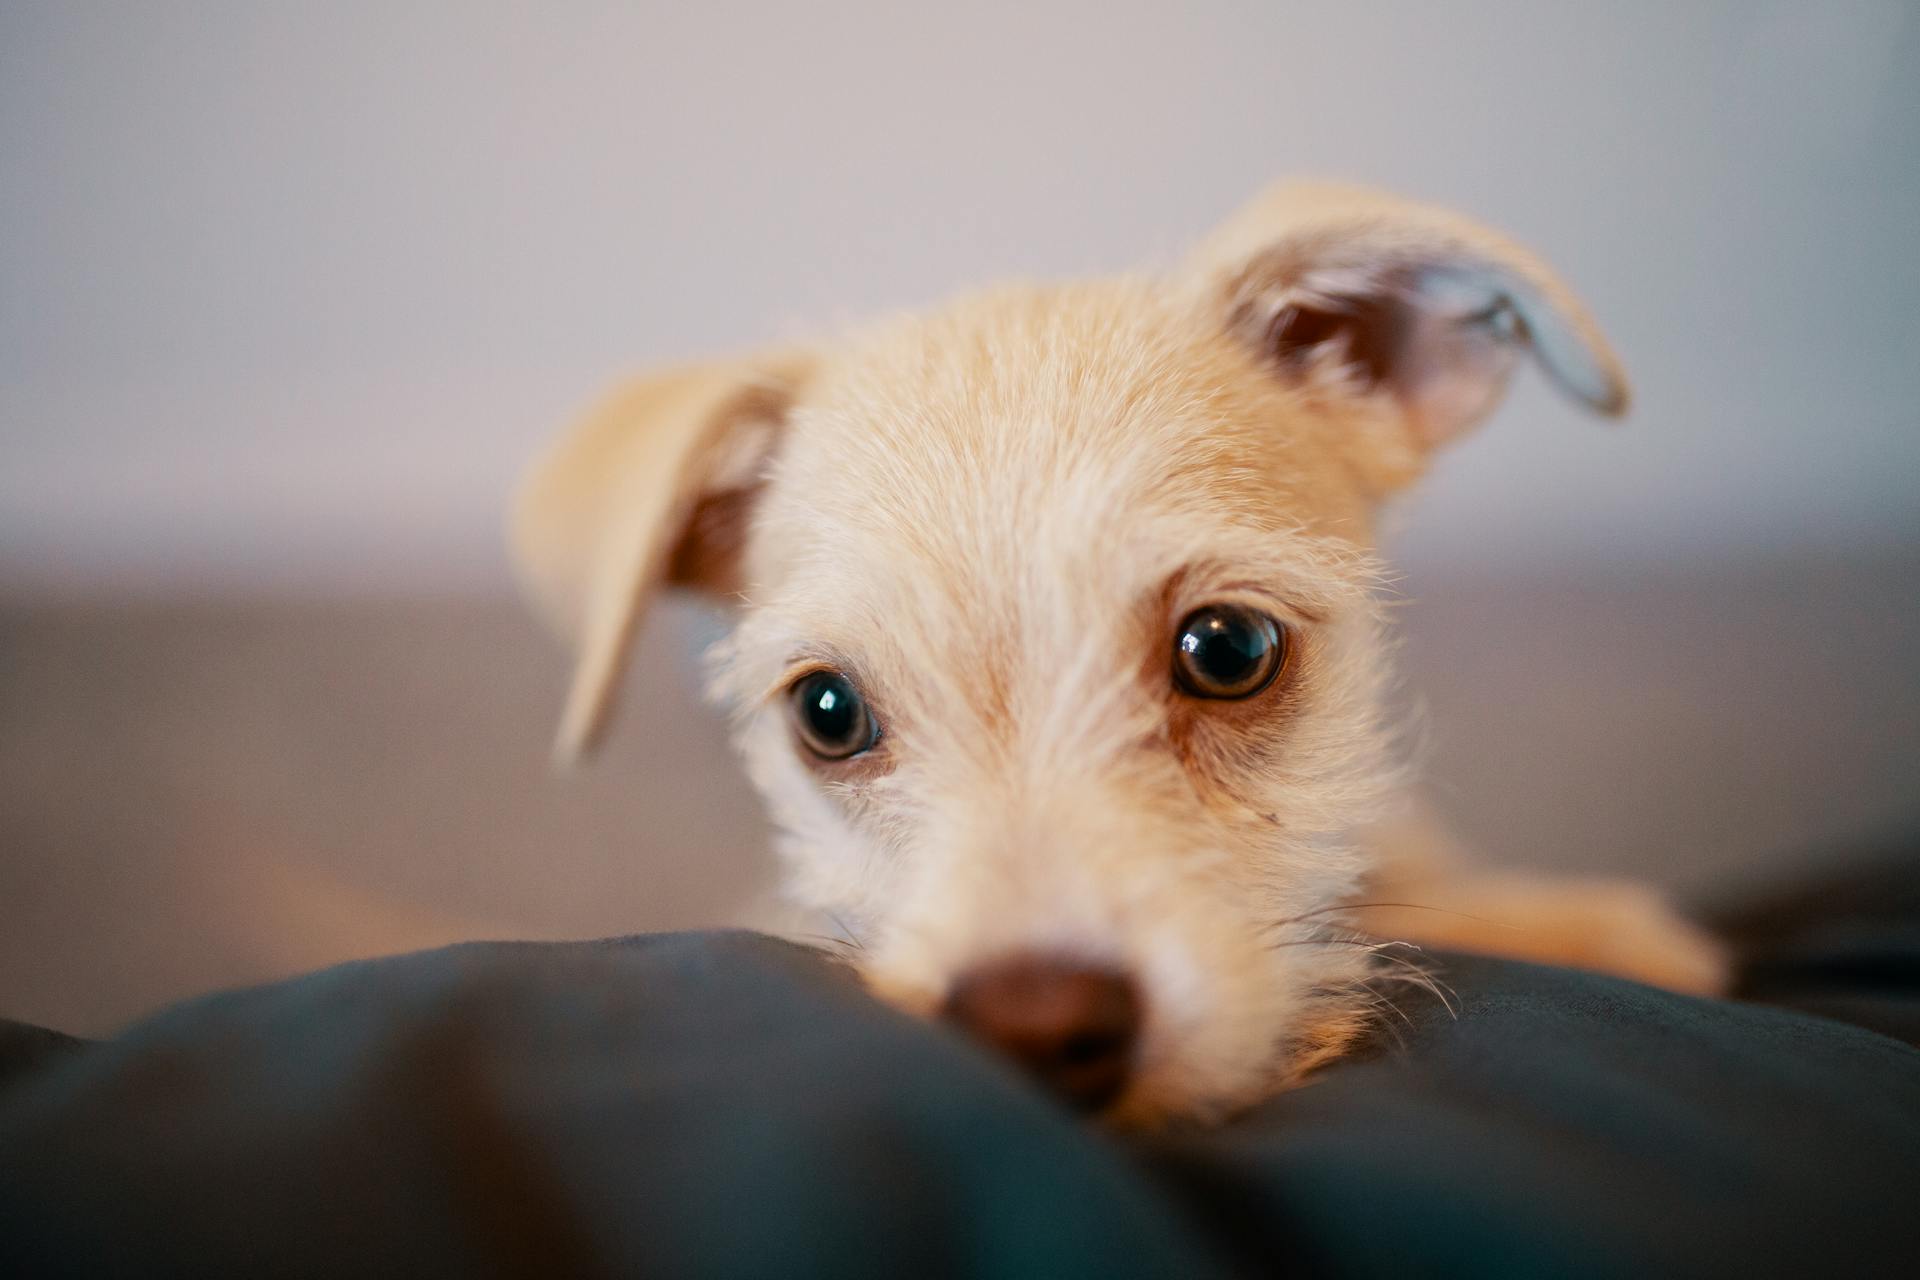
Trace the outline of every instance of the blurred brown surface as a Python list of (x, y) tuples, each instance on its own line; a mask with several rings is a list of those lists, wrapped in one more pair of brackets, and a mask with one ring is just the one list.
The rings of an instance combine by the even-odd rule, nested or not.
[[(508, 600), (15, 604), (0, 610), (0, 1013), (94, 1034), (179, 996), (361, 956), (480, 936), (580, 937), (723, 922), (768, 874), (764, 821), (726, 751), (723, 722), (697, 698), (699, 614), (672, 607), (649, 629), (611, 749), (581, 775), (553, 777), (543, 754), (565, 677), (557, 648)], [(1408, 581), (1402, 619), (1409, 700), (1423, 706), (1426, 768), (1438, 804), (1468, 841), (1500, 860), (1638, 872), (1701, 896), (1781, 871), (1811, 847), (1914, 816), (1920, 739), (1920, 556), (1778, 564), (1681, 575), (1652, 571), (1552, 582), (1496, 583), (1427, 576)]]

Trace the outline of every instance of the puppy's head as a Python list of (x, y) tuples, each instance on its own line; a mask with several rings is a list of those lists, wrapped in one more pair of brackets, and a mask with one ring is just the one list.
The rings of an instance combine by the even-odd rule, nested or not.
[(534, 596), (580, 652), (559, 746), (570, 757), (591, 746), (608, 714), (636, 620), (664, 583), (706, 590), (729, 602), (736, 624), (716, 656), (715, 690), (736, 711), (741, 749), (781, 828), (792, 894), (856, 931), (871, 985), (906, 1008), (952, 1017), (1010, 1051), (1071, 1099), (1129, 1120), (1221, 1109), (1260, 1095), (1338, 1047), (1365, 1011), (1366, 951), (1325, 938), (1322, 913), (1351, 892), (1363, 868), (1342, 835), (1371, 809), (1392, 769), (1378, 702), (1384, 667), (1371, 557), (1376, 510), (1422, 471), (1431, 452), (1487, 414), (1525, 350), (1559, 386), (1601, 412), (1619, 412), (1626, 393), (1614, 360), (1576, 301), (1532, 256), (1471, 223), (1364, 191), (1282, 188), (1241, 213), (1175, 271), (1115, 281), (999, 290), (833, 344), (671, 372), (623, 391), (538, 467), (516, 513), (515, 551)]

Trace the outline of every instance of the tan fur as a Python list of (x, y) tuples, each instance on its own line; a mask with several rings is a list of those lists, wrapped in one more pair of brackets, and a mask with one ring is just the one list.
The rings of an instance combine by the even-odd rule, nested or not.
[[(590, 745), (610, 707), (632, 628), (652, 592), (671, 578), (729, 593), (736, 625), (714, 656), (714, 692), (736, 715), (740, 750), (779, 823), (791, 897), (853, 931), (872, 987), (906, 1008), (931, 1012), (963, 970), (1015, 950), (1067, 953), (1134, 973), (1148, 1009), (1135, 1078), (1114, 1112), (1122, 1122), (1218, 1113), (1259, 1097), (1339, 1052), (1383, 994), (1384, 957), (1341, 930), (1370, 873), (1456, 912), (1402, 912), (1392, 937), (1491, 949), (1595, 965), (1693, 990), (1717, 985), (1717, 955), (1650, 895), (1622, 892), (1589, 901), (1571, 889), (1436, 865), (1397, 842), (1355, 839), (1403, 782), (1380, 706), (1387, 669), (1372, 539), (1381, 504), (1423, 472), (1431, 449), (1477, 422), (1529, 345), (1567, 389), (1608, 413), (1626, 402), (1618, 365), (1571, 294), (1530, 256), (1462, 219), (1349, 188), (1283, 188), (1251, 206), (1176, 271), (1116, 280), (997, 289), (805, 351), (671, 373), (624, 391), (535, 471), (515, 515), (515, 553), (536, 599), (582, 653), (559, 747), (569, 757)], [(1220, 601), (1254, 606), (1289, 626), (1294, 656), (1273, 689), (1243, 702), (1205, 702), (1177, 693), (1169, 677), (1170, 637), (1189, 610)], [(794, 679), (824, 665), (848, 673), (876, 709), (885, 733), (868, 755), (827, 765), (796, 745), (783, 695)], [(1362, 328), (1283, 353), (1289, 315), (1389, 316), (1385, 380), (1365, 376)]]

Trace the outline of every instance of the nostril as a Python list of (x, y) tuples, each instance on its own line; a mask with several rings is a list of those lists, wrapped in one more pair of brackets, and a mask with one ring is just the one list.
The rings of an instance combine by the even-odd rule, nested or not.
[(1125, 974), (1056, 958), (1017, 955), (966, 973), (955, 985), (944, 1007), (945, 1016), (1016, 1060), (1044, 1084), (1072, 1104), (1090, 1111), (1104, 1107), (1122, 1093), (1130, 1076), (1142, 1017), (1137, 988)]
[(1105, 1034), (1085, 1034), (1073, 1036), (1061, 1047), (1060, 1060), (1067, 1065), (1087, 1065), (1117, 1054), (1125, 1054), (1129, 1048), (1129, 1037), (1109, 1033)]

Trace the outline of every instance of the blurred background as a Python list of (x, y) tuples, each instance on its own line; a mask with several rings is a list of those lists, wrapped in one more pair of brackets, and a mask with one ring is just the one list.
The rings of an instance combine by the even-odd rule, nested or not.
[(562, 654), (513, 601), (498, 533), (505, 495), (529, 455), (614, 379), (652, 364), (793, 337), (1000, 278), (1101, 272), (1168, 258), (1268, 180), (1290, 173), (1350, 177), (1471, 211), (1542, 251), (1591, 303), (1635, 375), (1638, 411), (1623, 428), (1596, 427), (1526, 378), (1488, 430), (1448, 456), (1398, 531), (1408, 683), (1439, 808), (1491, 859), (1649, 874), (1702, 901), (1787, 873), (1823, 848), (1913, 814), (1920, 743), (1920, 76), (1920, 10), (1902, 0), (1582, 5), (1183, 3), (880, 4), (100, 3), (11, 0), (0, 8), (0, 1014), (98, 1033), (169, 998), (343, 959), (476, 936), (574, 937), (720, 922), (767, 870), (763, 822), (696, 690), (702, 617), (676, 605), (650, 624), (614, 747), (583, 775), (553, 778), (544, 757), (565, 677)]

